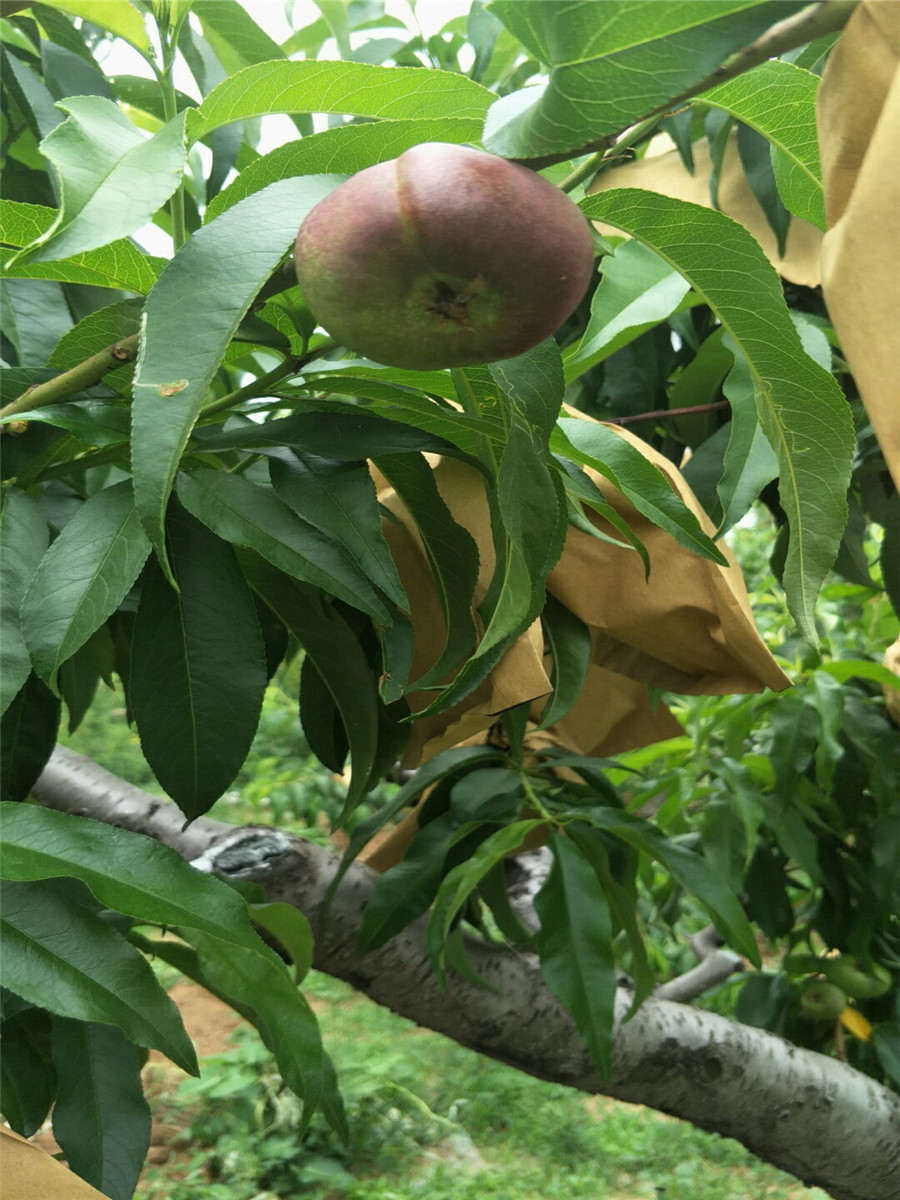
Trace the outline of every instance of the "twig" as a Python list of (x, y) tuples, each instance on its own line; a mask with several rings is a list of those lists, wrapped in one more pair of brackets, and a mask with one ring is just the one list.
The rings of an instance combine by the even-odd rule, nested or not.
[[(858, 0), (817, 0), (763, 32), (756, 40), (732, 54), (712, 72), (694, 85), (641, 116), (641, 123), (664, 114), (717, 85), (743, 74), (764, 62), (828, 34), (842, 30), (858, 4)], [(602, 151), (604, 142), (609, 145), (609, 138), (599, 141), (595, 140), (583, 146), (533, 159), (518, 159), (537, 170), (555, 163)], [(609, 136), (616, 141), (635, 128), (631, 123)], [(582, 164), (577, 182), (582, 182)], [(604, 156), (609, 160), (609, 150)], [(592, 156), (591, 163), (597, 167)]]
[(300, 373), (308, 363), (334, 347), (337, 343), (330, 339), (324, 339), (317, 346), (301, 355), (288, 358), (265, 375), (259, 377), (243, 387), (208, 403), (201, 411), (201, 420), (249, 399), (263, 395), (275, 384), (286, 378)]
[(137, 354), (139, 335), (135, 334), (115, 343), (68, 370), (43, 383), (32, 386), (14, 400), (0, 409), (0, 418), (58, 402), (67, 396), (75, 394), (99, 382), (105, 374), (134, 360)]
[(617, 418), (606, 418), (604, 423), (622, 425), (651, 420), (659, 420), (684, 416), (689, 416), (716, 411), (729, 407), (729, 401), (723, 400), (700, 405), (671, 409), (654, 410), (649, 412)]
[(732, 79), (787, 51), (842, 29), (857, 6), (859, 0), (818, 0), (769, 28), (753, 42), (734, 53), (704, 79), (652, 111), (663, 112), (707, 91), (713, 87)]
[(698, 965), (656, 988), (653, 993), (655, 997), (678, 1002), (687, 1003), (735, 973), (744, 970), (743, 960), (736, 953), (720, 949), (721, 939), (714, 927), (710, 925), (688, 939), (692, 950), (698, 960)]

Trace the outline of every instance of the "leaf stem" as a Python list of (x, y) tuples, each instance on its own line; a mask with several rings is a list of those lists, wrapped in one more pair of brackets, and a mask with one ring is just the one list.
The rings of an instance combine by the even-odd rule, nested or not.
[(450, 372), (460, 404), (464, 411), (477, 417), (481, 415), (481, 407), (463, 368), (453, 367)]
[(592, 154), (559, 185), (560, 190), (567, 193), (619, 159), (623, 151), (633, 150), (653, 134), (662, 118), (661, 114), (657, 113), (644, 119), (626, 131), (625, 135), (606, 147)]
[(572, 171), (558, 186), (562, 192), (569, 193), (596, 173), (602, 165), (606, 151), (598, 151), (590, 156), (579, 166)]
[(525, 771), (520, 771), (520, 777), (527, 804), (554, 828), (559, 829), (561, 825), (557, 817), (543, 804), (528, 775)]
[(58, 402), (99, 382), (105, 374), (135, 359), (138, 349), (139, 334), (133, 334), (95, 354), (81, 363), (45, 382), (34, 386), (0, 409), (0, 417), (17, 414)]
[(244, 386), (216, 400), (210, 402), (201, 410), (200, 419), (208, 417), (242, 402), (247, 399), (252, 399), (265, 394), (273, 385), (288, 377), (299, 373), (311, 361), (336, 345), (330, 338), (318, 344), (314, 349), (301, 356), (287, 358), (275, 368)]
[(49, 466), (35, 476), (33, 482), (38, 483), (57, 478), (63, 478), (78, 470), (83, 470), (112, 463), (116, 463), (126, 468), (129, 460), (129, 449), (128, 444), (124, 442), (85, 454), (79, 458), (66, 460)]
[(249, 399), (262, 395), (273, 385), (293, 374), (299, 369), (297, 361), (293, 358), (288, 358), (270, 371), (247, 384), (205, 405), (200, 414), (201, 420)]
[[(477, 417), (482, 415), (481, 405), (463, 368), (451, 368), (450, 372), (459, 402), (464, 412)], [(495, 477), (497, 469), (497, 460), (493, 445), (490, 439), (483, 435), (478, 435), (477, 440), (480, 459)]]
[[(162, 55), (162, 69), (156, 73), (161, 95), (164, 117), (167, 123), (178, 116), (176, 91), (173, 80), (173, 71), (177, 50), (176, 41), (168, 22), (167, 12), (164, 19), (159, 21), (158, 25)], [(185, 187), (183, 173), (181, 179), (169, 203), (169, 209), (173, 247), (176, 253), (186, 240), (185, 207), (184, 201)]]

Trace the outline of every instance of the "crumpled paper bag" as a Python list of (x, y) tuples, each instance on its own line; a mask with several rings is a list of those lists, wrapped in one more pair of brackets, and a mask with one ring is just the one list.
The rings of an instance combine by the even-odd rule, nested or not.
[[(678, 726), (653, 711), (647, 697), (647, 687), (691, 694), (720, 694), (783, 689), (790, 684), (755, 629), (740, 568), (724, 542), (720, 546), (729, 564), (722, 567), (679, 546), (670, 535), (643, 517), (611, 483), (594, 471), (587, 474), (647, 547), (651, 566), (648, 580), (638, 553), (570, 527), (560, 559), (547, 578), (547, 590), (581, 619), (590, 629), (592, 667), (586, 687), (571, 712), (554, 727), (560, 745), (586, 754), (611, 754), (670, 736)], [(489, 727), (502, 710), (527, 701), (537, 701), (535, 716), (551, 687), (538, 620), (509, 649), (480, 688), (447, 711), (415, 722), (404, 762), (411, 767)], [(413, 677), (437, 659), (445, 631), (437, 595), (418, 532), (404, 506), (385, 480), (379, 479), (378, 499), (396, 519), (384, 522), (384, 534), (409, 597), (414, 637)], [(483, 596), (495, 567), (488, 505), (481, 473), (456, 459), (432, 459), (436, 485), (455, 520), (470, 532), (478, 548), (480, 563), (475, 602)], [(657, 466), (710, 535), (715, 529), (678, 470), (662, 455), (631, 432), (612, 427)], [(433, 692), (409, 696), (413, 711), (428, 704)], [(588, 517), (599, 530), (605, 528), (601, 516), (591, 513)], [(575, 410), (566, 410), (571, 417), (593, 420)]]
[(7, 1128), (0, 1128), (0, 1194), (4, 1200), (107, 1200), (102, 1194), (40, 1148)]
[(900, 4), (864, 0), (854, 12), (827, 61), (817, 96), (818, 125), (828, 231), (822, 245), (822, 285), (827, 308), (895, 484), (900, 487), (900, 168), (897, 157), (900, 144)]
[[(723, 542), (720, 547), (728, 561), (724, 567), (692, 554), (639, 514), (618, 490), (596, 472), (587, 473), (644, 542), (652, 562), (648, 580), (637, 552), (596, 539), (570, 526), (561, 556), (547, 580), (547, 590), (590, 627), (591, 663), (584, 688), (569, 714), (537, 738), (580, 754), (606, 756), (681, 734), (681, 727), (661, 702), (651, 703), (649, 687), (691, 694), (719, 694), (782, 690), (790, 684), (755, 629), (740, 568)], [(412, 768), (451, 746), (483, 741), (502, 710), (529, 701), (532, 724), (536, 724), (551, 686), (539, 620), (514, 642), (481, 686), (446, 712), (414, 721), (402, 765)], [(435, 661), (443, 643), (444, 623), (425, 553), (413, 521), (387, 481), (373, 470), (379, 500), (395, 518), (383, 522), (383, 531), (409, 599), (414, 637), (413, 678)], [(455, 520), (467, 529), (477, 544), (480, 562), (475, 602), (485, 593), (495, 563), (483, 477), (473, 468), (452, 458), (431, 458), (436, 484)], [(676, 467), (630, 431), (615, 429), (660, 469), (709, 534), (715, 529)], [(415, 828), (414, 817), (399, 826), (389, 847), (380, 839), (376, 864), (381, 870), (399, 857)], [(429, 692), (408, 697), (414, 712), (434, 696)], [(590, 513), (589, 520), (602, 529), (602, 517)], [(592, 420), (573, 409), (567, 415)]]

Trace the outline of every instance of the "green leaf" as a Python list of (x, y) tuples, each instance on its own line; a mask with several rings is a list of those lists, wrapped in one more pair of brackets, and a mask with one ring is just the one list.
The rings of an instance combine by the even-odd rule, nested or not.
[(261, 63), (236, 73), (213, 89), (189, 119), (188, 132), (194, 142), (219, 126), (242, 119), (274, 113), (327, 113), (400, 120), (442, 119), (450, 112), (457, 118), (482, 119), (493, 94), (463, 76), (435, 70), (424, 71), (413, 67), (382, 67), (359, 63), (285, 60)]
[(97, 687), (101, 678), (111, 684), (115, 661), (115, 649), (108, 625), (102, 625), (78, 651), (61, 666), (58, 679), (58, 688), (69, 714), (68, 730), (71, 734), (76, 730), (93, 702)]
[(536, 942), (542, 973), (549, 988), (571, 1013), (580, 1034), (603, 1074), (609, 1076), (616, 984), (612, 944), (612, 924), (608, 903), (593, 868), (566, 838), (552, 833), (548, 842), (553, 854), (553, 865), (547, 880), (535, 899), (535, 908), (541, 923)]
[(74, 96), (56, 104), (70, 116), (41, 142), (41, 152), (57, 168), (62, 206), (52, 226), (17, 255), (11, 265), (53, 261), (94, 250), (133, 233), (149, 221), (180, 184), (186, 160), (183, 117), (175, 117), (148, 141), (113, 102), (98, 96)]
[[(86, 47), (82, 43), (80, 52), (71, 47), (56, 44), (52, 36), (41, 42), (41, 55), (44, 79), (55, 95), (60, 97), (93, 95), (112, 100), (113, 96), (99, 63), (89, 53), (85, 56)], [(77, 37), (76, 31), (69, 25), (70, 31)]]
[(289, 954), (294, 967), (294, 981), (300, 983), (312, 966), (313, 936), (308, 920), (298, 908), (285, 902), (250, 904), (250, 916), (254, 923), (276, 938), (280, 944)]
[(548, 594), (542, 614), (543, 629), (553, 661), (552, 682), (553, 690), (542, 711), (537, 730), (549, 728), (568, 713), (578, 698), (586, 678), (590, 660), (590, 634), (586, 625), (553, 596)]
[[(139, 110), (155, 118), (162, 124), (166, 121), (165, 108), (161, 88), (155, 79), (135, 75), (117, 74), (108, 77), (108, 83), (116, 100), (132, 109)], [(185, 109), (196, 106), (196, 101), (188, 95), (176, 89), (175, 94), (176, 111), (180, 113)]]
[(234, 0), (203, 0), (202, 4), (195, 5), (194, 12), (201, 24), (204, 35), (226, 72), (230, 74), (246, 66), (283, 57), (281, 48), (254, 20), (250, 11)]
[(525, 353), (490, 365), (490, 373), (511, 408), (532, 432), (537, 447), (544, 451), (563, 402), (565, 384), (558, 346), (553, 338), (549, 338)]
[(518, 772), (511, 770), (498, 771), (495, 767), (476, 768), (465, 773), (450, 789), (450, 811), (459, 826), (469, 822), (486, 822), (504, 824), (515, 820), (519, 812), (524, 791), (521, 777)]
[[(9, 278), (33, 278), (57, 280), (66, 283), (82, 283), (140, 293), (149, 292), (166, 260), (145, 255), (131, 240), (121, 239), (97, 249), (76, 254), (69, 258), (56, 261), (34, 261), (24, 264), (7, 262), (3, 267)], [(7, 246), (24, 247), (42, 236), (56, 219), (56, 211), (47, 207), (4, 199), (0, 199), (0, 239)]]
[(786, 253), (786, 242), (792, 219), (779, 194), (772, 165), (773, 151), (770, 143), (764, 136), (748, 125), (738, 122), (736, 133), (736, 142), (741, 165), (747, 185), (763, 212), (770, 228), (775, 237), (777, 255), (782, 259)]
[(130, 416), (127, 406), (115, 406), (108, 401), (72, 401), (14, 414), (0, 420), (0, 424), (7, 424), (17, 419), (51, 425), (70, 433), (86, 446), (97, 448), (127, 444), (130, 427)]
[[(340, 181), (330, 177), (314, 176), (282, 181), (252, 196), (194, 234), (169, 263), (148, 297), (144, 312), (144, 335), (134, 385), (132, 449), (135, 497), (142, 523), (158, 553), (164, 554), (163, 522), (166, 504), (183, 450), (229, 343), (254, 297), (287, 251), (306, 212)], [(185, 329), (185, 313), (191, 313), (190, 327)]]
[[(478, 887), (479, 898), (487, 905), (501, 933), (514, 946), (531, 946), (533, 942), (533, 933), (523, 925), (510, 900), (504, 863), (501, 861), (488, 871), (480, 881)], [(456, 961), (450, 959), (448, 953), (448, 962), (452, 970), (458, 970)]]
[[(723, 384), (723, 391), (731, 405), (732, 416), (728, 444), (723, 457), (723, 471), (716, 488), (722, 513), (717, 535), (721, 536), (732, 527), (745, 515), (766, 485), (778, 476), (779, 466), (775, 453), (762, 430), (759, 419), (759, 400), (756, 390), (758, 383), (743, 356), (736, 352), (733, 366)], [(733, 344), (726, 336), (724, 344), (734, 350)]]
[(842, 659), (836, 661), (823, 663), (817, 668), (817, 672), (823, 672), (839, 682), (843, 683), (852, 678), (861, 678), (870, 679), (884, 687), (896, 689), (900, 688), (900, 677), (889, 668), (879, 663), (861, 659)]
[(794, 927), (795, 917), (787, 887), (788, 880), (783, 861), (768, 843), (760, 839), (742, 882), (745, 895), (744, 907), (748, 917), (758, 925), (766, 937), (773, 939), (787, 937)]
[[(693, 358), (678, 374), (668, 388), (668, 406), (673, 409), (687, 408), (714, 403), (719, 397), (719, 390), (723, 380), (734, 363), (733, 353), (724, 344), (724, 330), (719, 326), (702, 342)], [(675, 424), (679, 435), (694, 449), (708, 437), (710, 426), (710, 416), (705, 414), (677, 418)], [(630, 240), (626, 245), (641, 245)]]
[[(458, 913), (469, 896), (496, 864), (519, 848), (527, 835), (544, 825), (543, 819), (529, 819), (515, 822), (498, 830), (481, 843), (466, 860), (453, 868), (442, 881), (435, 897), (426, 932), (426, 940), (432, 964), (440, 980), (444, 982), (445, 970), (446, 942)], [(416, 845), (414, 839), (407, 857)]]
[(50, 1016), (42, 1009), (23, 1005), (23, 1011), (4, 1019), (0, 1027), (3, 1053), (0, 1057), (0, 1110), (11, 1127), (23, 1137), (29, 1138), (40, 1129), (48, 1115), (56, 1091), (56, 1076), (48, 1055)]
[(770, 715), (771, 738), (767, 751), (775, 776), (775, 797), (784, 808), (793, 804), (797, 786), (797, 779), (806, 772), (817, 749), (820, 730), (820, 722), (815, 708), (799, 695), (795, 694), (783, 698)]
[(390, 623), (390, 614), (373, 589), (367, 577), (343, 548), (299, 516), (271, 490), (237, 476), (214, 470), (201, 469), (182, 473), (178, 481), (178, 496), (184, 506), (199, 520), (226, 541), (256, 551), (280, 570), (297, 579), (317, 586), (385, 624)]
[(614, 255), (603, 257), (601, 281), (592, 298), (590, 319), (580, 340), (564, 358), (565, 380), (570, 383), (610, 355), (677, 311), (690, 291), (690, 284), (663, 259), (638, 241), (630, 240), (617, 247)]
[(331, 1061), (323, 1051), (315, 1016), (283, 966), (273, 955), (272, 961), (258, 960), (236, 947), (230, 947), (208, 935), (192, 935), (196, 950), (166, 939), (148, 939), (132, 930), (130, 940), (146, 953), (169, 963), (241, 1014), (259, 1029), (264, 1042), (275, 1055), (284, 1081), (305, 1101), (304, 1126), (311, 1116), (316, 1100), (330, 1125), (346, 1140), (346, 1120)]
[(702, 842), (703, 856), (714, 871), (735, 891), (740, 890), (749, 857), (745, 826), (729, 795), (712, 795), (705, 805), (699, 825)]
[(408, 601), (384, 540), (374, 485), (365, 462), (341, 462), (307, 453), (297, 447), (290, 457), (273, 458), (270, 462), (270, 474), (276, 494), (301, 518), (340, 543), (374, 585), (404, 612), (408, 612)]
[(350, 834), (348, 845), (334, 878), (329, 886), (329, 897), (333, 893), (344, 874), (360, 850), (384, 825), (398, 816), (404, 808), (410, 805), (429, 787), (455, 774), (482, 763), (500, 763), (504, 761), (503, 752), (491, 747), (482, 745), (470, 747), (455, 747), (439, 753), (422, 765), (413, 776), (392, 798), (389, 802), (371, 816), (355, 825)]
[[(559, 474), (569, 507), (569, 523), (590, 536), (613, 545), (633, 549), (640, 555), (644, 568), (645, 576), (649, 574), (650, 564), (646, 548), (625, 520), (612, 505), (597, 485), (586, 474), (582, 469), (556, 453), (551, 460), (553, 467)], [(584, 505), (597, 513), (620, 534), (618, 539), (588, 521), (583, 512)]]
[(72, 1020), (57, 1016), (53, 1020), (53, 1061), (60, 1081), (53, 1111), (53, 1135), (65, 1155), (68, 1168), (112, 1200), (131, 1200), (150, 1140), (150, 1111), (141, 1082), (141, 1057), (136, 1046), (115, 1026)]
[(662, 472), (631, 443), (603, 424), (572, 418), (561, 418), (551, 441), (554, 450), (575, 462), (592, 467), (616, 486), (646, 518), (668, 532), (680, 545), (705, 558), (724, 565), (726, 560), (710, 538), (702, 529), (697, 518), (674, 491)]
[(0, 720), (0, 800), (21, 801), (25, 799), (53, 751), (60, 719), (60, 701), (32, 671)]
[(72, 890), (61, 881), (5, 882), (0, 887), (3, 902), (0, 926), (3, 932), (5, 986), (17, 995), (60, 1016), (118, 1026), (130, 1041), (160, 1050), (185, 1071), (196, 1076), (199, 1072), (193, 1047), (182, 1026), (178, 1010), (159, 985), (148, 962), (111, 926), (97, 917), (96, 912), (73, 901)]
[(264, 1043), (275, 1056), (283, 1080), (304, 1103), (302, 1133), (329, 1085), (325, 1075), (321, 1037), (316, 1017), (280, 962), (268, 959), (205, 934), (193, 933), (191, 940), (199, 954), (203, 978), (213, 990), (239, 1005), (251, 1010)]
[(22, 492), (11, 488), (4, 490), (0, 512), (0, 563), (2, 567), (2, 586), (0, 590), (0, 714), (5, 713), (31, 673), (31, 661), (21, 628), (20, 611), (22, 599), (47, 547), (49, 534), (47, 525), (36, 503)]
[(257, 726), (266, 682), (265, 654), (252, 597), (231, 548), (188, 514), (176, 509), (168, 521), (170, 561), (178, 592), (169, 585), (155, 559), (149, 560), (142, 579), (141, 597), (133, 635), (129, 695), (145, 757), (160, 783), (190, 820), (203, 814), (231, 783), (247, 755)]
[(242, 199), (278, 180), (293, 176), (322, 173), (351, 175), (369, 166), (396, 158), (407, 149), (424, 142), (439, 142), (459, 144), (478, 144), (482, 123), (480, 117), (448, 116), (396, 121), (385, 120), (325, 130), (278, 147), (247, 165), (233, 182), (211, 199), (204, 216), (204, 221), (209, 221)]
[(340, 614), (325, 603), (317, 590), (296, 583), (254, 555), (243, 554), (242, 558), (245, 574), (255, 591), (303, 646), (340, 716), (351, 755), (352, 776), (345, 807), (349, 810), (361, 799), (378, 764), (380, 728), (377, 682), (356, 635)]
[(128, 0), (41, 0), (45, 4), (54, 9), (82, 19), (120, 37), (145, 55), (151, 52), (145, 28), (143, 14)]
[[(387, 418), (360, 412), (358, 406), (340, 407), (329, 399), (327, 411), (297, 413), (260, 424), (248, 419), (242, 426), (232, 424), (228, 429), (202, 435), (202, 448), (214, 450), (237, 448), (241, 450), (289, 447), (297, 451), (344, 463), (352, 463), (379, 456), (425, 451), (454, 454), (458, 452), (452, 442), (406, 423), (405, 412)], [(436, 416), (440, 414), (440, 427), (448, 431), (455, 429), (458, 414), (448, 414), (424, 397), (413, 396), (412, 405), (434, 409)], [(330, 390), (341, 386), (329, 376), (327, 384), (320, 385)], [(351, 380), (347, 388), (355, 394), (359, 381)]]
[(13, 881), (32, 881), (56, 877), (79, 878), (103, 906), (132, 917), (137, 921), (201, 931), (268, 956), (274, 956), (249, 926), (247, 907), (234, 888), (186, 863), (177, 852), (146, 836), (85, 818), (34, 806), (2, 805), (0, 876)]
[(357, 953), (362, 955), (380, 947), (426, 911), (438, 888), (445, 859), (457, 831), (456, 821), (450, 813), (445, 813), (423, 825), (412, 840), (403, 858), (377, 879), (367, 901), (356, 945)]
[(785, 306), (780, 281), (750, 233), (720, 213), (653, 193), (624, 188), (588, 198), (581, 205), (588, 218), (607, 221), (639, 238), (674, 266), (714, 310), (748, 364), (753, 375), (760, 427), (777, 454), (780, 470), (779, 495), (792, 531), (782, 580), (790, 607), (804, 637), (816, 644), (813, 609), (817, 590), (834, 560), (846, 522), (846, 495), (855, 440), (849, 407), (833, 377), (806, 354)]
[[(307, 655), (303, 660), (300, 671), (299, 714), (302, 731), (312, 753), (334, 774), (339, 775), (343, 772), (349, 748), (349, 741), (344, 723), (336, 703), (323, 677), (311, 657)], [(366, 685), (370, 683), (367, 661), (362, 679)], [(374, 690), (368, 686), (367, 691)]]
[[(107, 347), (138, 332), (143, 301), (138, 299), (117, 302), (92, 311), (59, 339), (47, 360), (48, 365), (65, 370), (77, 365)], [(104, 384), (123, 392), (128, 388), (134, 371), (134, 364), (128, 363), (104, 376)], [(102, 415), (98, 411), (94, 416), (95, 420)]]
[(478, 572), (478, 554), (476, 546), (469, 532), (455, 521), (439, 493), (431, 469), (425, 459), (418, 455), (378, 455), (375, 464), (386, 477), (416, 524), (431, 570), (445, 624), (443, 648), (437, 658), (420, 678), (410, 683), (410, 688), (423, 688), (438, 682), (469, 653), (475, 642), (475, 630), (471, 613), (472, 598)]
[(498, 468), (497, 491), (499, 509), (504, 528), (537, 586), (541, 586), (544, 579), (558, 560), (564, 545), (566, 521), (564, 506), (557, 476), (549, 471), (545, 449), (531, 427), (516, 416), (510, 425)]
[(717, 927), (733, 947), (758, 966), (759, 956), (752, 929), (744, 915), (738, 900), (725, 881), (717, 875), (699, 855), (668, 838), (648, 821), (613, 808), (590, 807), (573, 810), (569, 815), (617, 837), (661, 862), (681, 885), (700, 901)]
[(45, 365), (54, 345), (72, 326), (72, 318), (62, 286), (58, 282), (46, 280), (9, 279), (0, 282), (4, 306), (8, 305), (9, 317), (4, 313), (3, 332), (16, 347), (18, 366), (23, 367)]
[[(414, 715), (419, 718), (446, 710), (472, 692), (487, 676), (511, 644), (537, 617), (545, 601), (544, 580), (539, 576), (535, 577), (524, 555), (510, 539), (506, 538), (498, 547), (495, 539), (496, 564), (489, 590), (490, 603), (482, 605), (487, 626), (477, 648), (448, 685), (429, 706)], [(559, 527), (555, 541), (565, 532), (565, 514), (561, 509)]]
[(39, 52), (26, 34), (16, 25), (5, 18), (0, 18), (0, 40), (7, 45), (15, 47), (34, 57), (39, 57)]
[[(625, 937), (631, 956), (629, 969), (634, 987), (631, 1007), (623, 1020), (628, 1020), (651, 991), (656, 981), (648, 958), (647, 943), (642, 927), (638, 910), (635, 878), (639, 859), (633, 852), (624, 869), (625, 879), (620, 882), (612, 872), (608, 849), (594, 832), (586, 835), (570, 826), (568, 831), (572, 841), (592, 866), (610, 909), (610, 914), (614, 939), (621, 930)], [(600, 773), (583, 774), (587, 782), (600, 777)]]
[(75, 653), (117, 608), (134, 583), (151, 549), (138, 521), (129, 480), (95, 494), (83, 504), (41, 560), (21, 605), (22, 630), (36, 671), (52, 690), (56, 687), (56, 676), (61, 664)]
[(796, 9), (792, 3), (759, 3), (755, 0), (698, 0), (677, 4), (661, 4), (654, 0), (605, 0), (601, 11), (593, 0), (577, 0), (562, 7), (539, 0), (495, 0), (489, 8), (531, 53), (552, 67), (547, 88), (526, 88), (499, 99), (488, 112), (483, 143), (489, 151), (508, 157), (531, 158), (579, 149), (605, 135), (616, 133), (706, 78), (731, 54), (748, 44), (767, 28)]
[(823, 193), (816, 124), (816, 96), (818, 77), (788, 62), (769, 60), (746, 73), (706, 91), (691, 103), (712, 107), (728, 113), (764, 136), (771, 143), (773, 169), (781, 198), (790, 212), (824, 230), (825, 226)]
[[(55, 105), (53, 96), (36, 72), (17, 56), (4, 50), (2, 56), (3, 77), (4, 85), (14, 99), (34, 137), (41, 138), (49, 134), (61, 119)], [(40, 157), (35, 153), (34, 158), (40, 163)]]

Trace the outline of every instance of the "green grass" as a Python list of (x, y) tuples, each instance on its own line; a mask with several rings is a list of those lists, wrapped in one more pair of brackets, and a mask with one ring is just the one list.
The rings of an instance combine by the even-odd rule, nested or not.
[(299, 1113), (293, 1098), (281, 1092), (268, 1055), (252, 1030), (241, 1028), (230, 1052), (204, 1060), (202, 1080), (185, 1082), (159, 1101), (167, 1122), (186, 1126), (189, 1147), (173, 1167), (149, 1170), (137, 1195), (140, 1200), (265, 1200), (275, 1197), (305, 1197), (315, 1200), (561, 1200), (826, 1200), (824, 1192), (803, 1188), (790, 1177), (758, 1162), (736, 1142), (711, 1135), (652, 1111), (535, 1080), (391, 1014), (335, 980), (313, 972), (304, 987), (316, 1009), (346, 1097), (352, 1137), (349, 1153), (317, 1118), (301, 1144), (297, 1132)]

